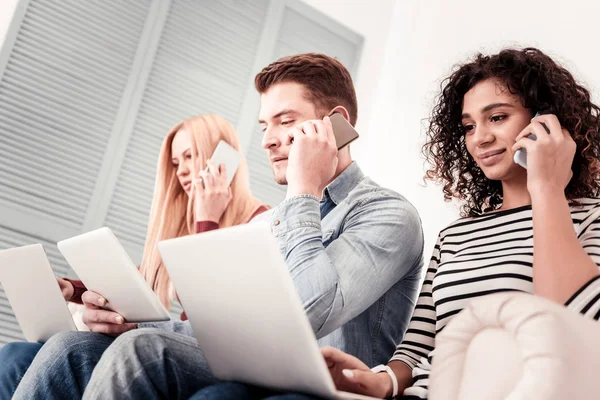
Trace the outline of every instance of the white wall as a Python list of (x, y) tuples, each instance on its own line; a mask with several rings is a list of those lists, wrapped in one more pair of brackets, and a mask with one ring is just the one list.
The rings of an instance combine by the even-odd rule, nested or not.
[[(302, 0), (306, 3), (363, 36), (365, 40), (363, 45), (362, 56), (355, 82), (358, 101), (358, 117), (357, 130), (362, 133), (368, 132), (373, 112), (373, 105), (376, 100), (378, 84), (377, 79), (373, 79), (381, 74), (385, 56), (386, 44), (392, 21), (392, 17), (396, 4), (396, 0), (378, 0), (374, 1), (364, 0)], [(352, 145), (352, 150), (354, 158), (360, 161), (366, 156), (365, 151), (368, 142), (361, 138)]]
[(428, 188), (422, 188), (423, 160), (420, 156), (420, 146), (423, 142), (424, 123), (420, 121), (428, 116), (441, 79), (449, 74), (452, 65), (463, 61), (477, 51), (495, 51), (506, 45), (529, 45), (539, 47), (560, 61), (594, 91), (598, 102), (597, 90), (600, 86), (600, 55), (598, 51), (600, 3), (594, 0), (549, 1), (533, 0), (505, 0), (501, 2), (486, 2), (479, 0), (399, 0), (394, 11), (388, 44), (385, 50), (385, 61), (381, 74), (371, 80), (379, 83), (369, 127), (366, 148), (361, 155), (361, 162), (366, 170), (383, 184), (390, 186), (407, 196), (419, 209), (423, 222), (426, 238), (426, 254), (431, 253), (438, 231), (458, 216), (455, 206), (443, 202), (441, 190), (431, 183)]

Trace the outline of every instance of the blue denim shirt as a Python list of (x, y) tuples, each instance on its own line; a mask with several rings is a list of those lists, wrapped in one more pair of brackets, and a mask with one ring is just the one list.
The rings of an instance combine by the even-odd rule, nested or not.
[(273, 209), (257, 217), (253, 221), (268, 221), (277, 240), (320, 346), (332, 346), (354, 355), (370, 366), (386, 363), (403, 336), (413, 311), (420, 281), (424, 243), (420, 218), (415, 208), (403, 197), (394, 191), (381, 187), (363, 174), (355, 161), (326, 187), (321, 201), (310, 195), (300, 195), (288, 199)]
[[(370, 366), (386, 363), (403, 337), (414, 308), (420, 282), (424, 241), (420, 219), (416, 210), (406, 199), (394, 191), (381, 187), (363, 174), (355, 161), (326, 187), (321, 201), (310, 195), (301, 195), (288, 199), (276, 207), (254, 218), (252, 222), (260, 221), (270, 223), (320, 346), (333, 346), (357, 357)], [(156, 327), (192, 336), (190, 322), (172, 321), (167, 323), (145, 323), (143, 327)]]

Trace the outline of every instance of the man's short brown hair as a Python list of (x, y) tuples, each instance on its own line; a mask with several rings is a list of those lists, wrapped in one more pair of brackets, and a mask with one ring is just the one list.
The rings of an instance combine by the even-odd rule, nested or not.
[(326, 113), (335, 107), (340, 105), (346, 108), (349, 114), (351, 124), (355, 126), (357, 118), (357, 101), (354, 86), (349, 71), (337, 60), (324, 54), (312, 53), (306, 53), (281, 58), (266, 67), (255, 76), (255, 87), (260, 94), (267, 92), (273, 85), (286, 82), (293, 82), (303, 85), (307, 90), (308, 100), (314, 103), (318, 112)]

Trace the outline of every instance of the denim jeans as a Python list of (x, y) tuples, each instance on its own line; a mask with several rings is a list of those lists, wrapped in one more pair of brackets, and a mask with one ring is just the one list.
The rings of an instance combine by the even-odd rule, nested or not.
[(14, 342), (4, 345), (0, 350), (0, 400), (8, 400), (12, 399), (14, 393), (19, 383), (31, 364), (36, 355), (43, 345), (42, 343), (18, 342)]
[(23, 377), (14, 395), (13, 399), (72, 399), (81, 398), (94, 368), (105, 350), (115, 339), (109, 336), (90, 332), (65, 332), (54, 335), (46, 342)]
[(318, 398), (312, 396), (300, 394), (282, 394), (273, 391), (239, 383), (230, 382), (226, 383), (217, 384), (201, 390), (191, 397), (190, 400), (318, 400)]
[[(128, 332), (115, 339), (105, 335), (88, 332), (66, 332), (55, 335), (46, 343), (21, 381), (15, 394), (15, 399), (63, 399), (86, 398), (95, 399), (158, 398), (177, 398), (186, 399), (200, 389), (218, 382), (211, 374), (195, 339), (189, 336), (157, 329), (141, 329)], [(94, 384), (90, 383), (97, 365), (97, 370), (107, 373)], [(125, 358), (129, 362), (121, 368), (116, 368), (116, 361)]]
[(150, 329), (146, 328), (127, 332), (118, 337), (105, 352), (93, 373), (83, 397), (85, 399), (131, 399), (135, 398), (146, 399), (156, 398), (187, 399), (199, 390), (219, 382), (211, 373), (196, 340), (188, 335), (166, 331), (161, 329)]

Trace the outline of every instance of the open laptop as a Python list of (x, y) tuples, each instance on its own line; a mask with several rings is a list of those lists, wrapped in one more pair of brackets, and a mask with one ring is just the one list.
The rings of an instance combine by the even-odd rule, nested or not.
[(192, 326), (195, 336), (214, 375), (222, 380), (243, 382), (280, 390), (306, 393), (332, 399), (372, 399), (369, 397), (337, 391), (318, 346), (315, 336), (269, 226), (261, 222), (158, 242), (159, 251)]
[(44, 342), (57, 333), (67, 331), (76, 331), (77, 329), (41, 243), (0, 251), (0, 281), (26, 340), (32, 342)]

